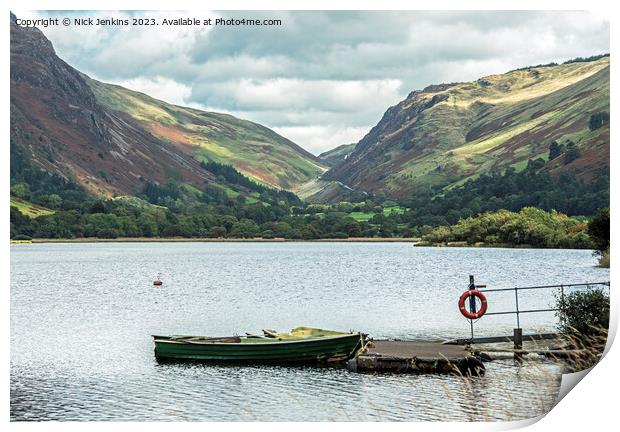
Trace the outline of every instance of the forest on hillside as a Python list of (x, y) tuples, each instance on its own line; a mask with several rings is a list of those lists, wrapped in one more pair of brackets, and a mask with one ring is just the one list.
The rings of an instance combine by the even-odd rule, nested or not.
[[(202, 167), (230, 186), (228, 190), (208, 184), (201, 190), (189, 185), (169, 181), (163, 185), (146, 181), (137, 197), (119, 197), (107, 199), (93, 196), (71, 181), (48, 173), (34, 166), (16, 148), (11, 148), (11, 239), (52, 238), (184, 237), (189, 238), (278, 238), (311, 240), (316, 239), (360, 237), (426, 237), (431, 240), (443, 231), (433, 231), (438, 227), (456, 226), (456, 233), (470, 217), (498, 211), (494, 218), (519, 220), (521, 216), (533, 215), (533, 210), (521, 210), (529, 206), (564, 222), (545, 226), (545, 235), (555, 241), (525, 240), (503, 233), (502, 242), (509, 244), (526, 244), (543, 247), (592, 247), (585, 229), (588, 218), (609, 205), (609, 173), (602, 170), (594, 181), (587, 182), (570, 174), (552, 176), (545, 170), (543, 160), (530, 160), (524, 170), (509, 169), (480, 176), (452, 189), (430, 189), (419, 191), (407, 199), (395, 201), (382, 196), (367, 196), (363, 201), (328, 204), (304, 203), (291, 192), (278, 190), (256, 183), (230, 166), (211, 162), (202, 162)], [(28, 212), (29, 205), (38, 211)]]

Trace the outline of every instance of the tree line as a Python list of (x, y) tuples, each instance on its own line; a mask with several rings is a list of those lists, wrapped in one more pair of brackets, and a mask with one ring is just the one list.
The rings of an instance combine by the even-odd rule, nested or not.
[[(609, 207), (609, 176), (603, 171), (593, 182), (586, 182), (572, 175), (564, 174), (554, 177), (544, 170), (544, 160), (531, 160), (525, 169), (519, 172), (513, 169), (485, 174), (458, 187), (447, 190), (439, 189), (422, 190), (407, 199), (396, 202), (380, 196), (366, 196), (359, 202), (344, 202), (328, 205), (306, 204), (293, 193), (274, 189), (251, 180), (230, 166), (206, 161), (201, 166), (217, 177), (218, 183), (206, 184), (202, 189), (172, 181), (161, 184), (147, 181), (138, 196), (103, 199), (92, 196), (75, 183), (32, 166), (33, 165), (11, 144), (11, 194), (28, 201), (55, 210), (53, 214), (31, 218), (22, 214), (16, 207), (11, 207), (11, 238), (145, 237), (279, 238), (308, 240), (326, 238), (371, 237), (417, 237), (431, 234), (436, 227), (447, 227), (477, 215), (504, 210), (518, 212), (525, 207), (535, 207), (548, 212), (554, 211), (571, 216), (593, 216), (599, 208)], [(586, 241), (581, 235), (578, 240), (553, 240), (562, 247), (585, 247)], [(521, 240), (503, 239), (518, 245)], [(540, 244), (552, 244), (545, 240)]]
[(569, 173), (562, 173), (557, 176), (552, 176), (544, 169), (545, 161), (541, 159), (529, 160), (527, 167), (521, 171), (517, 171), (513, 168), (507, 168), (503, 173), (499, 172), (483, 174), (459, 187), (447, 190), (431, 189), (421, 191), (403, 202), (404, 206), (410, 209), (402, 219), (413, 226), (443, 226), (454, 225), (459, 221), (481, 213), (503, 209), (515, 212), (525, 207), (535, 207), (548, 211), (554, 210), (570, 216), (593, 216), (599, 209), (609, 207), (609, 172), (604, 167), (594, 180), (587, 182)]

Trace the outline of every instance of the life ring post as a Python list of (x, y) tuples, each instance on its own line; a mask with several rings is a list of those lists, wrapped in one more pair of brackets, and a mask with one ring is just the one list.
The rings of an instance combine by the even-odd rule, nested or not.
[[(459, 299), (458, 306), (461, 314), (470, 320), (471, 336), (471, 342), (473, 345), (474, 339), (474, 335), (473, 320), (481, 318), (486, 313), (488, 305), (485, 295), (476, 288), (485, 287), (485, 285), (475, 285), (474, 276), (470, 274), (468, 289), (462, 293)], [(476, 297), (480, 302), (480, 309), (476, 310)], [(468, 300), (468, 306), (465, 305)]]

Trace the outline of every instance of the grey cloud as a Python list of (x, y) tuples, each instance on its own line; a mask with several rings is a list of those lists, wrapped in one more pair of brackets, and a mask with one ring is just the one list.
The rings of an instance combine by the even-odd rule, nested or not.
[[(154, 96), (230, 113), (296, 134), (300, 144), (315, 152), (330, 139), (309, 139), (312, 132), (327, 137), (347, 137), (373, 126), (388, 106), (396, 103), (411, 91), (434, 83), (469, 80), (527, 65), (557, 61), (609, 51), (609, 20), (593, 12), (565, 11), (534, 12), (530, 11), (411, 11), (407, 12), (317, 11), (148, 12), (75, 12), (80, 15), (233, 17), (282, 19), (283, 25), (278, 27), (236, 27), (104, 28), (50, 27), (43, 30), (53, 42), (59, 54), (72, 65), (98, 79), (134, 85), (137, 90), (149, 91)], [(398, 86), (376, 87), (379, 82), (399, 82)], [(36, 12), (40, 15), (68, 14), (64, 12)], [(188, 89), (175, 98), (176, 88)]]

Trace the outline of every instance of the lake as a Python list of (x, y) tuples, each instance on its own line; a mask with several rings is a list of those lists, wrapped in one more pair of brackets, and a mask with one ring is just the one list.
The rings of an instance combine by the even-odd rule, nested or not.
[[(490, 288), (609, 281), (609, 269), (598, 268), (590, 250), (566, 250), (414, 247), (408, 243), (136, 243), (32, 244), (11, 246), (11, 389), (10, 420), (194, 420), (225, 421), (336, 420), (359, 421), (386, 420), (516, 420), (543, 414), (553, 405), (561, 380), (561, 366), (547, 361), (527, 360), (520, 367), (511, 360), (489, 362), (486, 376), (469, 381), (455, 376), (433, 375), (408, 376), (359, 374), (336, 368), (158, 365), (154, 358), (151, 334), (230, 335), (270, 328), (285, 331), (300, 325), (365, 332), (376, 338), (427, 339), (469, 337), (469, 323), (456, 308), (459, 296), (467, 287), (469, 274)], [(516, 318), (505, 315), (484, 317), (475, 324), (476, 336), (512, 334)], [(552, 312), (521, 316), (523, 332), (552, 331), (556, 321)], [(525, 291), (519, 299), (521, 309), (553, 306), (552, 291)], [(514, 309), (514, 293), (488, 293), (489, 312)], [(159, 287), (151, 285), (159, 273), (165, 285)]]

